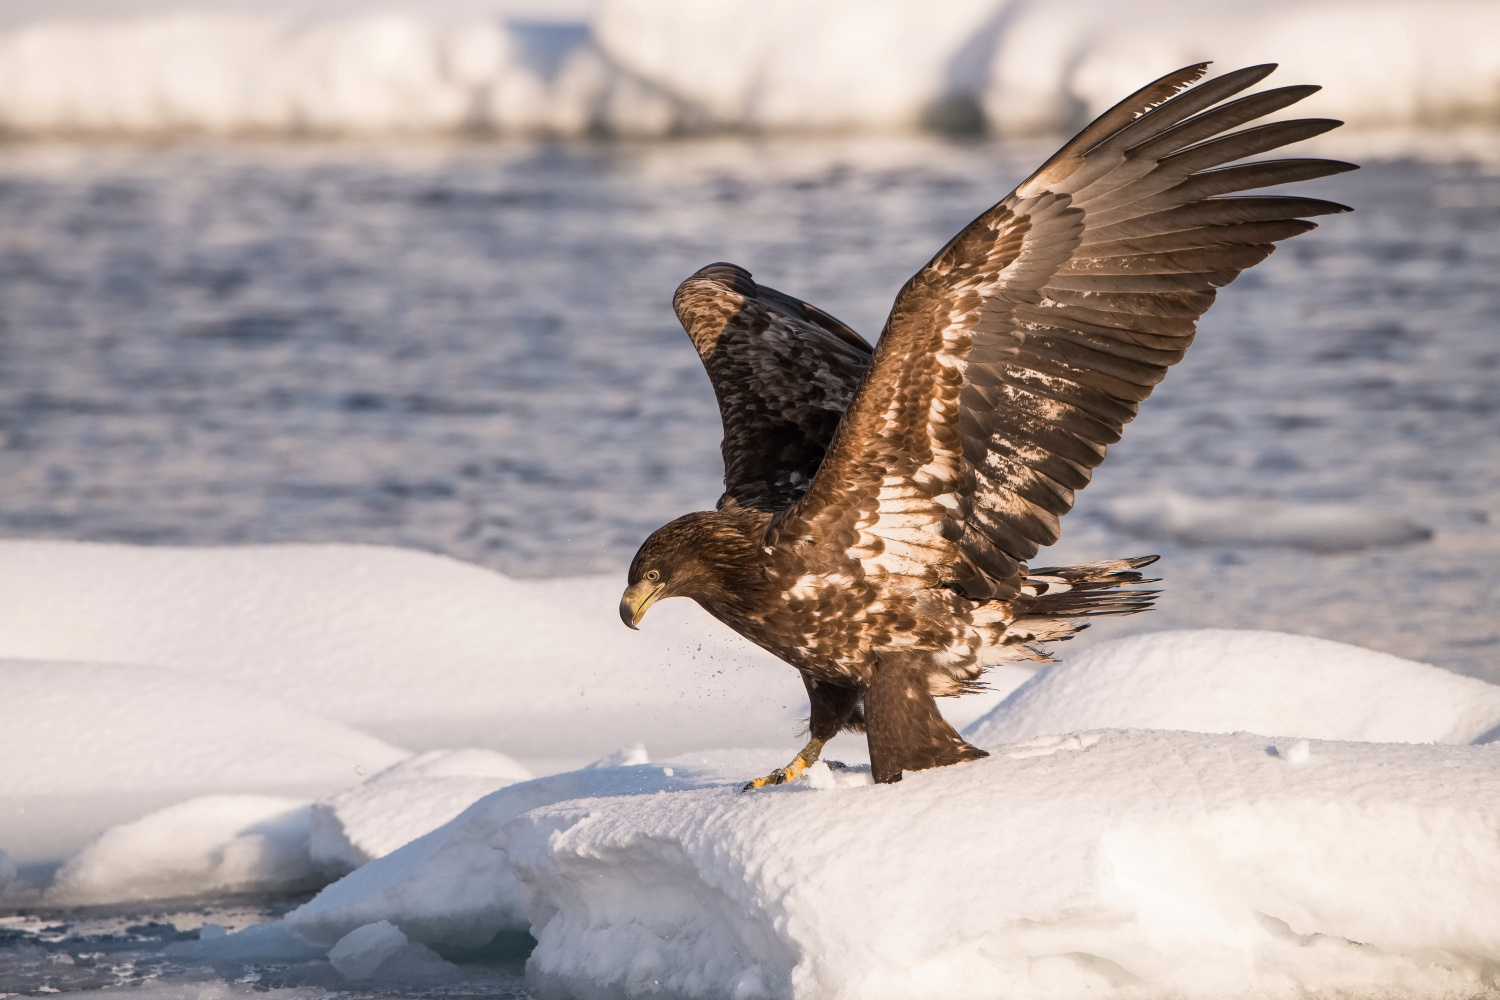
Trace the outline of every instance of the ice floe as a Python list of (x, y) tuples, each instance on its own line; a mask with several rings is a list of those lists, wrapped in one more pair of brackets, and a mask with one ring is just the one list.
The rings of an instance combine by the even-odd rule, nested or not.
[(1099, 728), (1175, 729), (1202, 732), (1246, 731), (1272, 736), (1290, 735), (1339, 740), (1461, 744), (1494, 738), (1500, 725), (1500, 687), (1385, 653), (1318, 638), (1263, 631), (1207, 629), (1146, 634), (1102, 643), (1047, 667), (964, 732), (967, 739), (981, 746), (1010, 743), (1036, 736)]
[(313, 798), (352, 785), (408, 756), (406, 751), (278, 700), (208, 677), (172, 670), (102, 663), (0, 660), (0, 701), (7, 709), (0, 735), (0, 785), (0, 845), (21, 865), (62, 861), (107, 827), (137, 819), (157, 808), (209, 793), (250, 793)]
[(1413, 543), (1431, 538), (1431, 530), (1399, 514), (1347, 504), (1308, 504), (1249, 498), (1207, 499), (1166, 492), (1113, 500), (1103, 506), (1104, 517), (1113, 528), (1140, 537), (1196, 546), (1277, 546), (1330, 552)]
[(1250, 6), (1228, 0), (1147, 0), (1127, 5), (1090, 0), (1024, 4), (995, 0), (725, 0), (708, 4), (665, 0), (603, 0), (556, 9), (512, 4), (371, 2), (297, 9), (287, 5), (222, 4), (188, 9), (167, 2), (137, 4), (132, 12), (99, 4), (92, 15), (10, 17), (0, 28), (0, 125), (19, 131), (370, 133), (480, 130), (658, 135), (694, 128), (795, 129), (994, 128), (1013, 132), (1073, 126), (1171, 68), (1209, 57), (1225, 68), (1277, 59), (1285, 65), (1287, 81), (1325, 84), (1315, 112), (1369, 124), (1423, 124), (1494, 116), (1500, 57), (1488, 42), (1500, 29), (1500, 11), (1484, 0), (1338, 2), (1277, 0)]
[(317, 886), (324, 881), (308, 853), (309, 804), (303, 801), (271, 796), (213, 795), (188, 800), (110, 829), (69, 860), (59, 871), (43, 898), (50, 905), (83, 905), (256, 892), (267, 893), (294, 892)]
[(1175, 732), (1100, 731), (999, 748), (988, 760), (911, 774), (897, 785), (814, 789), (802, 784), (746, 795), (731, 787), (561, 803), (527, 812), (500, 835), (539, 942), (527, 971), (538, 996), (921, 998), (1168, 995), (1290, 997), (1325, 991), (1444, 997), (1483, 990), (1500, 941), (1500, 748), (1305, 741)]

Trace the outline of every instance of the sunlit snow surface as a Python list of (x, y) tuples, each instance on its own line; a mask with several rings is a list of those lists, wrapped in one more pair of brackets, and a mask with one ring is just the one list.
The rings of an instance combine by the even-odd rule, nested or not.
[[(328, 144), (10, 145), (0, 165), (0, 526), (4, 535), (193, 544), (300, 540), (389, 542), (447, 553), (525, 576), (619, 571), (646, 533), (682, 511), (710, 505), (719, 492), (718, 421), (709, 387), (668, 306), (675, 283), (707, 261), (736, 260), (768, 283), (818, 303), (873, 338), (899, 284), (968, 219), (1005, 193), (1053, 144), (964, 144), (925, 139), (721, 140), (652, 144)], [(1491, 604), (1500, 583), (1500, 290), (1500, 158), (1483, 135), (1459, 153), (1452, 135), (1355, 137), (1318, 151), (1364, 161), (1363, 171), (1302, 188), (1358, 208), (1291, 243), (1221, 294), (1186, 361), (1168, 376), (1066, 521), (1056, 561), (1161, 551), (1166, 592), (1155, 614), (1097, 627), (1084, 641), (1149, 627), (1259, 627), (1325, 636), (1500, 680), (1500, 635)], [(1382, 545), (1402, 532), (1369, 535), (1372, 547), (1325, 553), (1305, 541), (1322, 502), (1358, 509), (1369, 523), (1432, 530), (1431, 541)], [(1187, 537), (1224, 510), (1279, 511), (1267, 532)], [(1142, 496), (1237, 502), (1153, 519)]]

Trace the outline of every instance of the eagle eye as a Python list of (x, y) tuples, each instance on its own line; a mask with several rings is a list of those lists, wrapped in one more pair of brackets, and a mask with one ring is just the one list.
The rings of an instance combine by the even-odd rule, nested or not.
[(655, 569), (650, 569), (645, 575), (645, 579), (649, 581), (654, 582), (659, 579), (660, 575), (659, 571)]

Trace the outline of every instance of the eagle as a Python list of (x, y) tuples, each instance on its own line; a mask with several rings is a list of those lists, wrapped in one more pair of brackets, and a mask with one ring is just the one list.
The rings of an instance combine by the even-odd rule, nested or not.
[(1030, 568), (1027, 561), (1059, 538), (1059, 520), (1167, 369), (1183, 357), (1218, 289), (1270, 255), (1276, 242), (1316, 228), (1307, 218), (1350, 211), (1325, 199), (1235, 193), (1337, 174), (1355, 165), (1313, 157), (1242, 161), (1341, 125), (1329, 119), (1278, 120), (1238, 129), (1314, 94), (1316, 86), (1287, 86), (1236, 97), (1272, 73), (1273, 63), (1205, 79), (1205, 62), (1169, 73), (1129, 96), (1088, 125), (1008, 196), (967, 225), (900, 289), (876, 346), (818, 307), (756, 282), (744, 267), (716, 262), (691, 275), (675, 292), (673, 307), (708, 372), (721, 411), (725, 490), (714, 510), (684, 514), (648, 536), (630, 565), (619, 614), (632, 629), (658, 600), (681, 596), (799, 670), (809, 699), (808, 742), (789, 765), (746, 785), (746, 790), (793, 780), (818, 759), (827, 740), (847, 729), (866, 733), (874, 782), (899, 782), (903, 773), (985, 757), (944, 720), (934, 699), (981, 690), (985, 669), (1009, 661), (1047, 659), (1043, 645), (1072, 637), (1091, 617), (1145, 611), (1157, 592), (1139, 589), (1152, 556), (1055, 568)]

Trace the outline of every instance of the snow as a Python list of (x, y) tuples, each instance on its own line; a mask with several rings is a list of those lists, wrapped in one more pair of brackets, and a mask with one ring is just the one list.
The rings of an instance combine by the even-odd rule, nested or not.
[(1424, 997), (1481, 993), (1500, 943), (1500, 748), (1268, 740), (1254, 735), (1112, 730), (1046, 738), (997, 751), (987, 760), (910, 775), (896, 786), (786, 787), (748, 795), (729, 787), (559, 803), (521, 815), (500, 835), (539, 942), (527, 970), (538, 996), (608, 996), (902, 998), (1174, 995), (1291, 997), (1321, 990)]
[(342, 875), (448, 822), (477, 800), (502, 787), (532, 778), (532, 774), (508, 756), (481, 749), (427, 751), (373, 776), (361, 784), (316, 802), (311, 808), (310, 852), (313, 863), (329, 875)]
[(19, 866), (61, 861), (109, 826), (139, 818), (153, 809), (208, 793), (255, 793), (310, 798), (343, 788), (408, 756), (401, 749), (283, 702), (212, 678), (179, 671), (121, 664), (0, 659), (0, 704), (6, 705), (6, 722), (0, 729), (0, 760), (27, 763), (0, 769), (0, 844)]
[[(540, 773), (579, 766), (619, 747), (647, 739), (663, 754), (710, 746), (790, 745), (805, 717), (805, 693), (790, 667), (739, 637), (686, 599), (661, 603), (639, 633), (625, 630), (618, 619), (619, 576), (517, 581), (478, 566), (412, 550), (358, 545), (290, 545), (231, 548), (174, 548), (40, 541), (0, 541), (0, 657), (147, 664), (172, 671), (157, 675), (227, 682), (416, 750), (461, 746), (497, 749)], [(967, 699), (954, 707), (976, 715), (989, 707)], [(367, 774), (396, 761), (388, 755)]]
[(187, 800), (107, 831), (64, 864), (43, 897), (48, 904), (70, 906), (256, 892), (269, 893), (294, 892), (323, 884), (308, 852), (309, 804), (275, 796), (213, 795)]
[(1356, 741), (1465, 744), (1494, 737), (1500, 724), (1500, 687), (1396, 656), (1322, 639), (1274, 632), (1206, 629), (1154, 633), (1106, 642), (1043, 669), (987, 715), (965, 730), (965, 738), (982, 746), (1009, 743), (1041, 735), (1108, 727), (1254, 733)]
[(529, 925), (506, 855), (494, 848), (501, 828), (528, 810), (553, 803), (600, 797), (645, 796), (749, 780), (785, 763), (791, 752), (770, 750), (702, 752), (659, 763), (594, 766), (511, 785), (485, 797), (444, 826), (356, 870), (286, 917), (287, 925), (305, 941), (327, 947), (360, 927), (387, 919), (414, 941), (472, 948), (484, 945), (500, 931), (525, 931)]
[(75, 2), (64, 8), (32, 4), (0, 25), (0, 123), (20, 131), (143, 131), (404, 133), (478, 130), (655, 135), (708, 126), (754, 129), (893, 129), (928, 123), (1025, 131), (1077, 124), (1164, 71), (1208, 57), (1227, 67), (1279, 58), (1291, 76), (1327, 86), (1317, 111), (1367, 125), (1472, 120), (1494, 115), (1500, 56), (1486, 41), (1500, 29), (1500, 11), (1485, 0), (1371, 0), (1275, 0), (1250, 7), (1232, 0), (1146, 0), (1126, 5), (1090, 0), (1017, 5), (996, 0), (958, 0), (937, 6), (913, 0), (602, 0), (597, 4), (320, 2), (95, 5)]
[(1348, 504), (1301, 504), (1265, 499), (1243, 498), (1206, 499), (1168, 492), (1112, 500), (1103, 507), (1104, 518), (1114, 528), (1141, 538), (1172, 541), (1193, 546), (1281, 546), (1323, 552), (1335, 552), (1424, 541), (1432, 537), (1432, 531), (1401, 515)]

